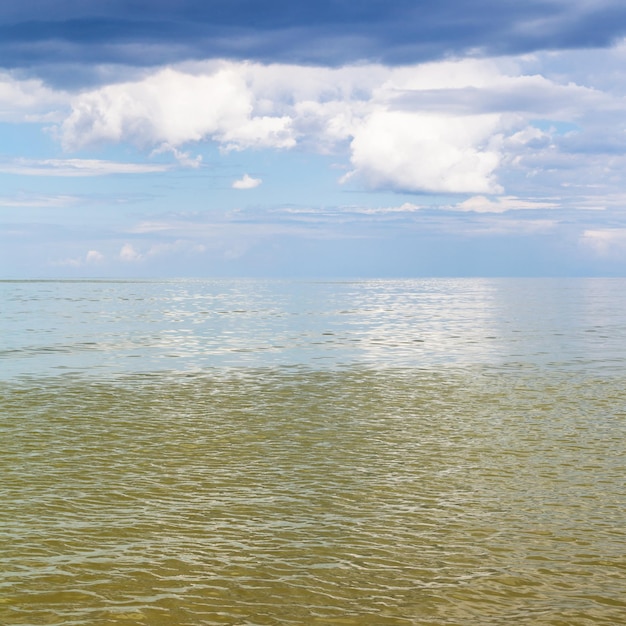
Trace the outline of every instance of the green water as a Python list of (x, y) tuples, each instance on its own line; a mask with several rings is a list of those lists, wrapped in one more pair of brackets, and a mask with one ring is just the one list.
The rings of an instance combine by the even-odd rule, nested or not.
[(2, 385), (0, 399), (1, 543), (0, 623), (4, 625), (47, 624), (69, 625), (332, 624), (620, 624), (626, 622), (626, 493), (625, 486), (626, 389), (620, 377), (593, 377), (521, 368), (507, 372), (482, 367), (435, 371), (354, 369), (333, 372), (272, 368), (225, 373), (132, 375), (109, 382), (59, 378)]
[(626, 280), (444, 280), (382, 281), (0, 281), (0, 626), (82, 626), (443, 625), (626, 625)]

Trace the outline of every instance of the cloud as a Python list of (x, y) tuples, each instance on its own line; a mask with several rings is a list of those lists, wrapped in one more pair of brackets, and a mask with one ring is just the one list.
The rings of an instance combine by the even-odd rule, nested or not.
[(67, 258), (57, 261), (52, 262), (52, 265), (79, 268), (88, 265), (101, 265), (105, 260), (105, 256), (97, 250), (90, 250), (83, 256), (71, 258)]
[[(556, 83), (541, 75), (517, 76), (502, 75), (494, 66), (494, 72), (486, 84), (473, 84), (430, 88), (408, 89), (400, 92), (394, 100), (395, 108), (424, 110), (465, 115), (488, 113), (519, 113), (531, 117), (554, 116), (562, 120), (574, 119), (583, 108), (600, 107), (609, 103), (605, 95), (596, 89), (570, 83), (565, 85)], [(456, 62), (457, 66), (471, 71), (472, 67), (477, 65), (477, 61), (467, 60), (462, 62)], [(433, 64), (433, 66), (450, 65), (449, 63)]]
[(245, 80), (245, 66), (222, 65), (211, 73), (196, 75), (168, 68), (160, 70), (140, 81), (110, 85), (78, 96), (72, 105), (72, 112), (60, 128), (63, 144), (68, 150), (103, 142), (133, 141), (138, 144), (150, 146), (166, 144), (176, 148), (184, 143), (210, 139), (217, 141), (227, 149), (238, 149), (260, 147), (284, 148), (293, 146), (295, 142), (290, 130), (288, 118), (279, 116), (253, 115), (252, 95)]
[(523, 236), (542, 235), (555, 232), (559, 225), (557, 220), (541, 218), (535, 219), (502, 219), (499, 215), (497, 219), (495, 216), (481, 216), (482, 219), (476, 221), (469, 224), (458, 224), (457, 227), (460, 234), (465, 237), (471, 237), (478, 236), (482, 237), (489, 236)]
[(0, 72), (0, 122), (51, 122), (60, 121), (67, 113), (70, 96), (66, 92), (52, 89), (44, 84), (41, 79), (19, 79), (7, 72)]
[(69, 206), (77, 204), (80, 200), (78, 196), (64, 195), (44, 195), (18, 194), (13, 196), (0, 197), (0, 206), (14, 208), (38, 208), (43, 207), (56, 208)]
[(379, 111), (370, 115), (355, 135), (351, 145), (353, 170), (343, 181), (357, 176), (374, 188), (392, 188), (406, 191), (496, 193), (501, 190), (495, 179), (495, 171), (501, 160), (500, 146), (501, 138), (498, 132), (502, 120), (496, 115), (470, 116), (453, 116), (395, 111)]
[(119, 259), (122, 261), (131, 263), (143, 261), (144, 257), (145, 256), (140, 253), (130, 244), (126, 243), (122, 247), (119, 253)]
[(346, 2), (341, 0), (326, 0), (313, 4), (307, 2), (242, 0), (207, 2), (199, 0), (137, 0), (133, 2), (114, 0), (104, 3), (92, 3), (81, 0), (25, 0), (19, 3), (4, 3), (0, 9), (0, 57), (7, 67), (37, 68), (43, 73), (63, 64), (67, 67), (65, 80), (72, 81), (72, 65), (101, 63), (152, 66), (202, 58), (224, 58), (337, 66), (376, 59), (388, 64), (406, 64), (470, 53), (491, 55), (527, 53), (544, 49), (570, 49), (606, 46), (626, 33), (626, 8), (621, 0), (605, 0), (601, 2), (547, 0), (531, 3), (505, 3), (500, 0), (440, 0), (436, 3), (416, 3), (412, 0)]
[[(325, 153), (342, 145), (350, 146), (353, 169), (349, 177), (365, 182), (369, 187), (416, 191), (492, 193), (500, 191), (494, 175), (501, 160), (501, 132), (506, 124), (499, 114), (459, 115), (407, 107), (406, 101), (400, 110), (395, 102), (400, 92), (430, 88), (445, 76), (447, 86), (496, 82), (501, 76), (494, 63), (464, 62), (438, 64), (393, 70), (379, 66), (346, 68), (338, 70), (223, 62), (192, 66), (187, 70), (166, 68), (135, 82), (112, 85), (78, 95), (71, 113), (59, 129), (65, 148), (74, 149), (100, 142), (133, 141), (139, 145), (156, 146), (152, 154), (168, 150), (187, 163), (189, 156), (177, 147), (190, 142), (213, 140), (225, 150), (253, 148), (291, 149), (298, 142)], [(234, 188), (250, 188), (248, 180)]]
[(165, 153), (171, 153), (178, 162), (181, 165), (185, 167), (198, 168), (202, 162), (202, 155), (198, 155), (195, 157), (191, 157), (189, 152), (184, 152), (179, 150), (175, 147), (167, 143), (163, 143), (163, 144), (151, 152), (150, 156), (154, 156)]
[(550, 202), (531, 200), (525, 200), (512, 196), (504, 196), (492, 200), (484, 196), (474, 196), (454, 206), (452, 210), (482, 213), (501, 213), (514, 210), (531, 210), (550, 209), (557, 208), (558, 204), (554, 202)]
[[(395, 68), (376, 64), (333, 68), (217, 61), (193, 63), (157, 70), (138, 79), (79, 93), (73, 101), (71, 112), (57, 130), (65, 149), (77, 149), (101, 143), (132, 142), (155, 155), (169, 151), (184, 166), (197, 167), (201, 161), (182, 146), (208, 141), (215, 142), (223, 152), (248, 149), (303, 149), (324, 153), (349, 154), (351, 172), (342, 178), (370, 188), (410, 192), (492, 194), (504, 191), (499, 178), (503, 167), (539, 172), (543, 176), (555, 169), (541, 164), (541, 160), (558, 158), (558, 149), (570, 154), (575, 147), (572, 132), (562, 133), (557, 129), (565, 122), (572, 128), (585, 121), (594, 130), (608, 114), (621, 121), (623, 105), (619, 97), (569, 81), (565, 84), (541, 75), (524, 73), (524, 67), (537, 62), (531, 58), (449, 60)], [(553, 123), (542, 130), (532, 125), (537, 117)], [(612, 139), (614, 151), (626, 146), (626, 137)], [(588, 131), (600, 139), (601, 133)]]
[(241, 190), (250, 189), (258, 187), (262, 183), (262, 179), (250, 177), (247, 173), (242, 178), (237, 180), (232, 183), (232, 188)]
[(304, 224), (297, 220), (293, 222), (285, 218), (284, 214), (278, 211), (261, 209), (257, 211), (240, 212), (183, 214), (169, 215), (157, 220), (141, 221), (127, 231), (132, 236), (140, 236), (142, 240), (155, 238), (167, 243), (178, 241), (186, 242), (189, 250), (194, 252), (193, 246), (198, 245), (218, 249), (237, 241), (258, 242), (271, 237), (301, 237), (308, 238), (331, 235), (333, 231), (326, 228), (327, 219), (323, 214), (319, 221), (320, 227), (316, 228), (311, 222)]
[(163, 172), (169, 169), (167, 165), (155, 164), (125, 163), (91, 159), (47, 159), (43, 160), (25, 159), (21, 158), (6, 162), (0, 162), (0, 172), (18, 175), (33, 176), (85, 177), (118, 174), (145, 174)]
[[(587, 76), (593, 85), (577, 84), (559, 72), (562, 55), (555, 53), (532, 57), (449, 60), (394, 67), (371, 63), (337, 68), (224, 61), (199, 61), (135, 74), (133, 79), (75, 93), (67, 113), (53, 134), (69, 152), (106, 144), (131, 142), (151, 156), (168, 153), (183, 167), (199, 168), (202, 159), (200, 143), (213, 142), (223, 151), (259, 149), (295, 149), (336, 155), (349, 172), (341, 181), (368, 188), (414, 193), (455, 193), (547, 196), (556, 187), (573, 196), (574, 183), (616, 180), (626, 153), (626, 133), (614, 132), (624, 124), (623, 94), (602, 74), (613, 75), (623, 63), (626, 46), (603, 53), (593, 52), (598, 71)], [(0, 172), (36, 176), (88, 176), (161, 172), (171, 167), (163, 164), (117, 163), (102, 159), (66, 159), (0, 161)], [(70, 100), (67, 91), (50, 89), (35, 79), (20, 81), (6, 73), (6, 100), (15, 98), (11, 116), (22, 106), (44, 119), (48, 114), (56, 119)]]
[(89, 250), (86, 255), (85, 260), (86, 264), (99, 264), (103, 262), (105, 258), (103, 254), (96, 250)]
[(124, 262), (131, 263), (146, 262), (150, 259), (156, 257), (176, 255), (193, 255), (203, 253), (206, 249), (205, 245), (199, 242), (188, 239), (179, 238), (169, 241), (154, 241), (145, 246), (143, 253), (139, 251), (131, 244), (127, 243), (123, 245), (119, 253), (119, 259)]
[(387, 215), (410, 214), (424, 209), (425, 205), (418, 205), (407, 202), (399, 206), (385, 207), (345, 207), (341, 209), (341, 213), (345, 213), (347, 212), (366, 215)]
[(581, 244), (585, 247), (592, 250), (599, 257), (619, 259), (626, 257), (626, 228), (595, 228), (585, 230), (581, 237)]

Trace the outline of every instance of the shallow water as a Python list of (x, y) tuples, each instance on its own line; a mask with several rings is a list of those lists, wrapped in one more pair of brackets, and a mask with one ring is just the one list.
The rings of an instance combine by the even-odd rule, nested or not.
[(236, 281), (28, 283), (0, 282), (3, 299), (0, 399), (0, 624), (126, 625), (293, 624), (626, 624), (626, 456), (625, 313), (623, 281), (466, 281), (368, 281), (348, 283), (305, 283)]

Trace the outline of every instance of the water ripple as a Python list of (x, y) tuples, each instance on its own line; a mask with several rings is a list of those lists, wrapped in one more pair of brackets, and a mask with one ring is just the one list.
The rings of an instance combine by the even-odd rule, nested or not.
[(626, 470), (626, 388), (621, 377), (598, 377), (537, 369), (458, 368), (453, 371), (355, 368), (335, 371), (265, 368), (234, 372), (156, 373), (101, 380), (50, 377), (0, 385), (0, 476), (0, 542), (4, 562), (0, 579), (0, 623), (77, 625), (342, 624), (617, 624), (625, 622)]

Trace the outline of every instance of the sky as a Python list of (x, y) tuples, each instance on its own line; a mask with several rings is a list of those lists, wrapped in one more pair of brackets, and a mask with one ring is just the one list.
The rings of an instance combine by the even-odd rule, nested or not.
[(119, 277), (281, 277), (332, 278), (452, 276), (626, 276), (626, 4), (621, 0), (384, 0), (107, 0), (23, 0), (0, 4), (0, 279)]

